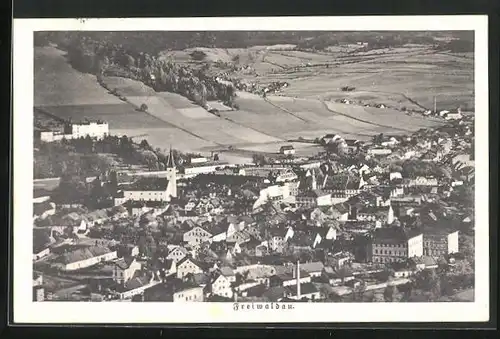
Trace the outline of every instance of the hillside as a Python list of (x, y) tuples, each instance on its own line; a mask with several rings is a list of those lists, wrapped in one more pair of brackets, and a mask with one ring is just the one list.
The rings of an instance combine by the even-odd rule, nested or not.
[[(320, 51), (297, 50), (292, 44), (270, 44), (246, 48), (198, 47), (176, 50), (162, 50), (156, 62), (144, 57), (134, 60), (130, 67), (124, 62), (126, 74), (138, 74), (137, 78), (148, 79), (148, 67), (158, 67), (157, 74), (167, 86), (176, 85), (179, 91), (189, 94), (190, 99), (146, 84), (140, 81), (115, 75), (100, 75), (99, 83), (95, 76), (77, 71), (68, 64), (63, 52), (53, 47), (36, 47), (35, 52), (35, 104), (56, 115), (75, 119), (85, 117), (109, 120), (112, 132), (132, 136), (143, 136), (155, 147), (165, 148), (170, 145), (185, 150), (224, 150), (233, 154), (250, 151), (274, 152), (289, 140), (301, 137), (314, 139), (328, 133), (340, 133), (347, 138), (368, 139), (379, 133), (405, 133), (438, 125), (441, 121), (416, 114), (405, 114), (406, 110), (421, 112), (432, 108), (435, 96), (438, 109), (473, 109), (473, 59), (466, 53), (454, 53), (433, 49), (430, 45), (409, 44), (394, 48), (360, 49), (357, 44), (333, 47)], [(246, 92), (228, 93), (224, 85), (216, 85), (217, 71), (225, 72), (238, 81), (264, 86), (277, 81), (287, 82), (288, 86), (265, 98)], [(207, 91), (220, 91), (237, 109), (231, 109), (213, 99)], [(220, 107), (219, 117), (201, 107), (200, 102), (208, 99), (213, 107)], [(203, 60), (193, 60), (193, 51), (204, 52)], [(139, 112), (135, 109), (145, 103), (148, 108), (146, 112)], [(202, 69), (215, 75), (211, 79), (202, 73)], [(110, 33), (115, 40), (125, 33)], [(340, 104), (339, 99), (349, 99), (350, 104)], [(350, 86), (350, 91), (340, 90), (344, 86)], [(372, 107), (381, 104), (386, 107), (380, 108)], [(143, 62), (146, 66), (142, 69), (138, 68)], [(205, 92), (204, 98), (197, 100)], [(196, 69), (190, 65), (197, 64)]]

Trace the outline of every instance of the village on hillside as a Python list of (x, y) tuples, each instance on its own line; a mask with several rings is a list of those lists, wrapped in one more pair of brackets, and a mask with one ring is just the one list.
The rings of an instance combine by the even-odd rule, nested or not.
[[(473, 301), (474, 283), (474, 157), (473, 114), (449, 118), (441, 127), (425, 129), (406, 135), (377, 135), (368, 141), (348, 139), (337, 133), (318, 135), (314, 141), (320, 150), (316, 155), (305, 157), (297, 155), (293, 144), (277, 147), (274, 156), (254, 155), (252, 163), (236, 164), (220, 161), (217, 153), (187, 154), (171, 148), (164, 154), (148, 142), (110, 134), (108, 123), (103, 121), (66, 122), (59, 128), (50, 128), (42, 121), (35, 130), (35, 151), (49, 155), (34, 164), (36, 175), (49, 178), (62, 173), (56, 186), (50, 189), (33, 186), (33, 301), (166, 301), (167, 302), (261, 301), (266, 302), (365, 302)], [(51, 157), (65, 152), (72, 157)]]

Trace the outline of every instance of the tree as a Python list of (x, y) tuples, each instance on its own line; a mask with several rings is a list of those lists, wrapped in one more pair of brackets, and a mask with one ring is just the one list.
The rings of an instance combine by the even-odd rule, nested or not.
[(146, 150), (150, 150), (152, 149), (147, 140), (145, 139), (143, 139), (140, 144), (140, 146), (141, 148)]
[(261, 154), (253, 154), (252, 157), (252, 161), (257, 165), (262, 166), (260, 165), (265, 165), (267, 162), (265, 156)]
[(383, 293), (375, 292), (372, 297), (371, 300), (371, 302), (385, 302), (384, 294)]
[(373, 138), (373, 142), (376, 144), (381, 144), (379, 143), (383, 142), (384, 138), (384, 134), (382, 133), (379, 134), (374, 136)]
[(54, 190), (52, 197), (56, 203), (83, 203), (88, 196), (88, 191), (86, 186), (84, 182), (77, 176), (63, 175), (60, 180), (59, 186)]
[(392, 302), (399, 301), (398, 298), (398, 292), (397, 287), (392, 285), (387, 285), (384, 291), (384, 300), (387, 302)]
[(363, 301), (363, 297), (366, 290), (366, 284), (363, 280), (359, 285), (355, 286), (352, 292), (353, 297), (353, 301), (361, 302)]
[(415, 284), (417, 289), (421, 289), (426, 292), (429, 292), (431, 296), (431, 300), (437, 300), (441, 295), (441, 277), (437, 274), (435, 270), (424, 270), (416, 277)]

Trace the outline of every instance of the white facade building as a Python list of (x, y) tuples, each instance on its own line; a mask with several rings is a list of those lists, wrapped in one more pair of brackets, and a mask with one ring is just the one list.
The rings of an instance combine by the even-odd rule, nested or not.
[(97, 122), (89, 122), (75, 123), (71, 124), (71, 134), (73, 139), (90, 136), (92, 138), (102, 138), (109, 134), (109, 127), (108, 123), (96, 121)]
[(67, 253), (63, 258), (64, 262), (61, 270), (67, 271), (71, 271), (93, 266), (99, 263), (103, 262), (110, 261), (117, 258), (117, 251), (111, 251), (107, 248), (95, 247), (91, 247), (75, 251), (71, 253)]

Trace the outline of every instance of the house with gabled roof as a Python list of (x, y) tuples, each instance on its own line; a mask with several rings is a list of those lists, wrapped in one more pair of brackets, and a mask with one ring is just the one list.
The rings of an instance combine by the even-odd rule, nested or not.
[(337, 203), (330, 207), (327, 211), (327, 215), (335, 220), (342, 221), (347, 221), (349, 218), (349, 211), (350, 209), (348, 205), (344, 203)]
[(177, 263), (184, 259), (188, 254), (189, 252), (184, 247), (180, 246), (175, 246), (168, 254), (166, 258), (174, 261)]
[(269, 238), (267, 242), (270, 250), (274, 252), (282, 253), (285, 247), (286, 243), (289, 239), (293, 238), (294, 234), (294, 230), (291, 228), (271, 228), (268, 232)]
[(66, 253), (62, 255), (59, 259), (61, 269), (65, 271), (71, 271), (80, 269), (92, 266), (97, 264), (103, 262), (109, 261), (117, 258), (117, 252), (113, 251), (108, 248), (99, 246), (91, 246), (89, 247), (82, 248), (75, 251)]
[(237, 281), (236, 280), (236, 273), (231, 266), (222, 266), (219, 270), (220, 274), (224, 276), (231, 282)]
[(186, 277), (187, 274), (191, 274), (204, 273), (204, 268), (203, 270), (204, 265), (201, 263), (189, 257), (186, 257), (177, 263), (177, 278), (181, 279), (185, 277)]
[(221, 296), (229, 298), (233, 298), (233, 291), (231, 285), (231, 281), (225, 276), (221, 274), (216, 274), (212, 280), (210, 286), (211, 284), (211, 290), (212, 294)]
[(126, 258), (121, 258), (114, 262), (113, 269), (113, 280), (119, 283), (123, 283), (126, 282), (134, 277), (136, 273), (142, 269), (142, 264), (132, 257), (128, 257)]
[(251, 235), (244, 231), (239, 231), (237, 232), (230, 234), (232, 235), (227, 236), (226, 241), (228, 243), (239, 244), (249, 242), (251, 239)]
[(318, 232), (323, 240), (336, 240), (337, 236), (337, 230), (335, 227), (331, 226), (327, 227), (324, 227), (318, 230)]
[(33, 214), (34, 220), (40, 219), (44, 219), (51, 215), (54, 215), (56, 211), (56, 204), (47, 200), (39, 203), (33, 203)]
[(154, 280), (153, 275), (146, 275), (135, 277), (131, 279), (124, 283), (117, 286), (116, 291), (118, 295), (121, 300), (125, 299), (129, 299), (136, 295), (142, 294), (145, 290), (161, 283), (160, 281)]
[(211, 233), (199, 226), (197, 226), (192, 229), (188, 231), (183, 234), (183, 241), (189, 245), (190, 246), (195, 246), (205, 242), (210, 241), (213, 235)]

